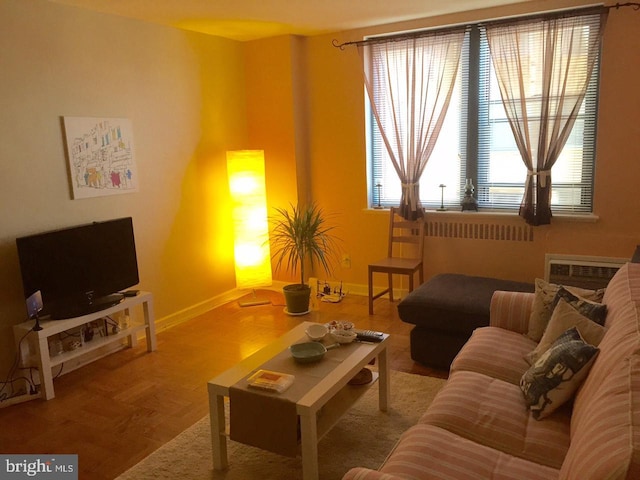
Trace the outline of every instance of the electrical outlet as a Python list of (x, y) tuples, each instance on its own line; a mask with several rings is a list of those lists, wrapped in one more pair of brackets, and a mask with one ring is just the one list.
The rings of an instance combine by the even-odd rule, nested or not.
[(349, 254), (343, 252), (341, 260), (341, 264), (342, 268), (348, 269), (351, 268), (351, 258)]

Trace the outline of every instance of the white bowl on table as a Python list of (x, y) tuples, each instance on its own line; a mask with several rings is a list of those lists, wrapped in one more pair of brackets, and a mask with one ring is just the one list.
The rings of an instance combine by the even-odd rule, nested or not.
[(309, 338), (313, 341), (319, 341), (323, 339), (328, 332), (328, 328), (322, 324), (313, 324), (306, 329), (306, 333)]

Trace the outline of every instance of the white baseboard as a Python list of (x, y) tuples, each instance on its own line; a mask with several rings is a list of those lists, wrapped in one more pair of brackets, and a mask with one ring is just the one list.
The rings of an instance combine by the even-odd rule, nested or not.
[[(183, 309), (164, 317), (155, 320), (156, 333), (167, 329), (175, 325), (179, 324), (203, 314), (217, 307), (241, 297), (247, 293), (245, 291), (233, 289), (201, 302)], [(144, 337), (144, 331), (141, 336)]]

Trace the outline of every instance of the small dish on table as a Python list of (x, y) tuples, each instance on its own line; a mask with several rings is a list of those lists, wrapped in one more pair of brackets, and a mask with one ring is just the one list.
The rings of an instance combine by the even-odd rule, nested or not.
[(344, 344), (351, 343), (356, 339), (357, 335), (355, 331), (351, 329), (347, 330), (341, 329), (337, 329), (335, 330), (331, 330), (330, 334), (333, 339), (339, 343)]
[(353, 322), (347, 321), (339, 321), (335, 320), (325, 324), (325, 326), (330, 330), (328, 331), (341, 330), (353, 330), (354, 326)]

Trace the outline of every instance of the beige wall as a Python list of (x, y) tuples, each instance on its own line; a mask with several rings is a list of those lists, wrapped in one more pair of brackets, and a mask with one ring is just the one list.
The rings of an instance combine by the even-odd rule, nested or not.
[(296, 127), (295, 108), (293, 92), (295, 80), (293, 76), (296, 66), (293, 56), (295, 41), (291, 36), (282, 36), (245, 43), (247, 117), (250, 141), (254, 148), (263, 149), (265, 153), (267, 189), (267, 198), (270, 209), (284, 205), (297, 198), (296, 149)]
[[(290, 204), (309, 201), (312, 197), (309, 165), (308, 136), (312, 133), (307, 126), (308, 112), (307, 98), (306, 41), (303, 37), (291, 36), (281, 36), (245, 43), (247, 116), (251, 147), (265, 150), (268, 213), (273, 216), (275, 207), (288, 208)], [(297, 277), (286, 271), (275, 271), (274, 278), (283, 281), (294, 281)]]
[[(50, 229), (125, 216), (133, 217), (140, 271), (140, 288), (154, 292), (156, 316), (163, 319), (235, 288), (231, 240), (225, 206), (227, 194), (225, 150), (247, 147), (248, 137), (245, 97), (243, 48), (241, 43), (52, 4), (39, 0), (0, 0), (0, 131), (2, 135), (0, 150), (0, 376), (4, 379), (13, 358), (12, 325), (26, 318), (15, 243), (15, 237)], [(139, 193), (78, 200), (71, 199), (60, 116), (128, 117), (132, 122), (140, 189)]]

